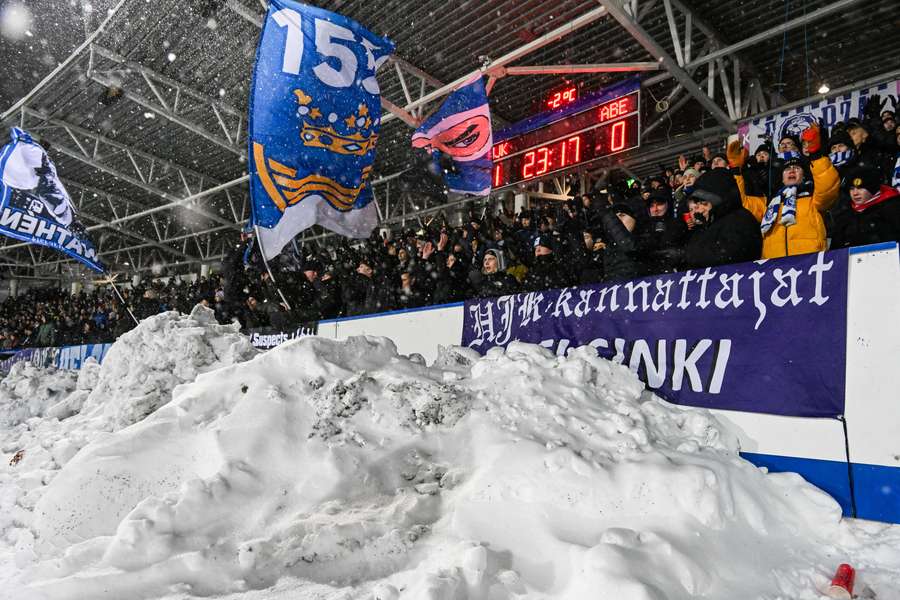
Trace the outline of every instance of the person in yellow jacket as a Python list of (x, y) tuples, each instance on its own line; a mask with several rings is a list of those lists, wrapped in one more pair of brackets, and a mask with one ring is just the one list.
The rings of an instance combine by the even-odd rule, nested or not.
[[(734, 172), (744, 207), (751, 212), (760, 223), (763, 240), (762, 258), (775, 258), (824, 251), (827, 245), (825, 224), (821, 213), (833, 207), (838, 198), (840, 189), (840, 177), (827, 155), (822, 152), (821, 134), (818, 125), (812, 125), (801, 134), (804, 152), (808, 154), (809, 160), (797, 153), (787, 152), (782, 155), (782, 187), (775, 192), (771, 198), (747, 195), (744, 179), (740, 172), (746, 162), (748, 154), (739, 141), (732, 142), (727, 149), (729, 164)], [(811, 180), (807, 173), (807, 167), (811, 175)]]

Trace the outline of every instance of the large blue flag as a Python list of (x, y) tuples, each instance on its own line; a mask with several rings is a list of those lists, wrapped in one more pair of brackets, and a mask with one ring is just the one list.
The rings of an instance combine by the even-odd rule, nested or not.
[(96, 249), (88, 237), (85, 228), (79, 223), (70, 197), (59, 179), (56, 169), (46, 152), (28, 133), (18, 128), (12, 128), (11, 141), (0, 150), (0, 172), (2, 176), (2, 200), (0, 204), (0, 234), (26, 242), (47, 246), (59, 251), (97, 271), (106, 271), (97, 256)]
[(377, 224), (377, 214), (369, 184), (381, 116), (380, 90), (374, 73), (393, 51), (392, 41), (375, 35), (346, 17), (289, 0), (271, 0), (260, 38), (250, 104), (249, 142), (253, 225), (257, 228), (261, 250), (267, 259), (277, 255), (295, 235), (316, 223), (347, 237), (366, 237)]
[[(426, 149), (431, 152), (436, 170), (442, 174), (450, 191), (482, 196), (490, 194), (492, 165), (490, 154), (492, 143), (492, 131), (488, 99), (482, 77), (477, 78), (450, 94), (440, 108), (417, 129), (412, 138), (413, 147)], [(444, 169), (441, 164), (442, 155), (449, 158), (453, 169)]]

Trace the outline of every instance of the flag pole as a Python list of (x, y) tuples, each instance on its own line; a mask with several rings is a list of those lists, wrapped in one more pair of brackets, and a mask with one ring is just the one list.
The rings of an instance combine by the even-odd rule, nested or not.
[(261, 257), (271, 280), (282, 301), (289, 311), (293, 309), (280, 289), (267, 261), (265, 252), (262, 246), (262, 242), (259, 233), (258, 225), (254, 222), (254, 230), (256, 238), (256, 242), (259, 247)]
[(107, 271), (103, 272), (108, 276), (107, 279), (110, 284), (113, 288), (116, 294), (122, 303), (126, 310), (133, 320), (136, 325), (139, 325), (139, 321), (133, 313), (115, 283), (115, 278), (111, 272)]

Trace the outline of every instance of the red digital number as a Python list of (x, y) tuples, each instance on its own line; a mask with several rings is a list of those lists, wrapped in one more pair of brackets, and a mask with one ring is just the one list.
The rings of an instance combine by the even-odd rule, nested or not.
[(500, 187), (502, 180), (502, 163), (494, 164), (493, 181), (493, 187)]
[(550, 170), (550, 152), (548, 147), (542, 147), (537, 149), (538, 158), (537, 159), (537, 168), (536, 175), (541, 175)]
[(558, 107), (560, 103), (561, 99), (561, 92), (557, 92), (548, 100), (547, 104), (549, 108), (554, 109)]
[(612, 125), (611, 132), (611, 142), (610, 147), (611, 151), (617, 151), (623, 149), (626, 144), (626, 125), (627, 121), (620, 121)]
[(574, 147), (574, 158), (571, 164), (579, 163), (580, 159), (580, 136), (576, 136), (569, 138), (566, 142), (567, 145), (572, 144)]
[(534, 177), (534, 173), (533, 168), (535, 164), (535, 151), (530, 151), (525, 154), (525, 161), (522, 168), (522, 175), (524, 179), (529, 179)]

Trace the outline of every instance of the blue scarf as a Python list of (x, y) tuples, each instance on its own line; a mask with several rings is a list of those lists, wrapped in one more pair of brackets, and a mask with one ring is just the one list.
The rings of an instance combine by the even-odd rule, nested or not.
[(807, 182), (802, 182), (798, 185), (783, 186), (771, 200), (761, 222), (761, 232), (764, 236), (774, 224), (779, 212), (779, 208), (781, 208), (781, 216), (779, 221), (783, 226), (788, 227), (796, 224), (796, 211), (798, 198), (810, 196), (812, 191), (812, 184)]
[(834, 167), (840, 167), (845, 165), (851, 161), (855, 156), (855, 151), (852, 149), (840, 152), (835, 152), (828, 155)]

